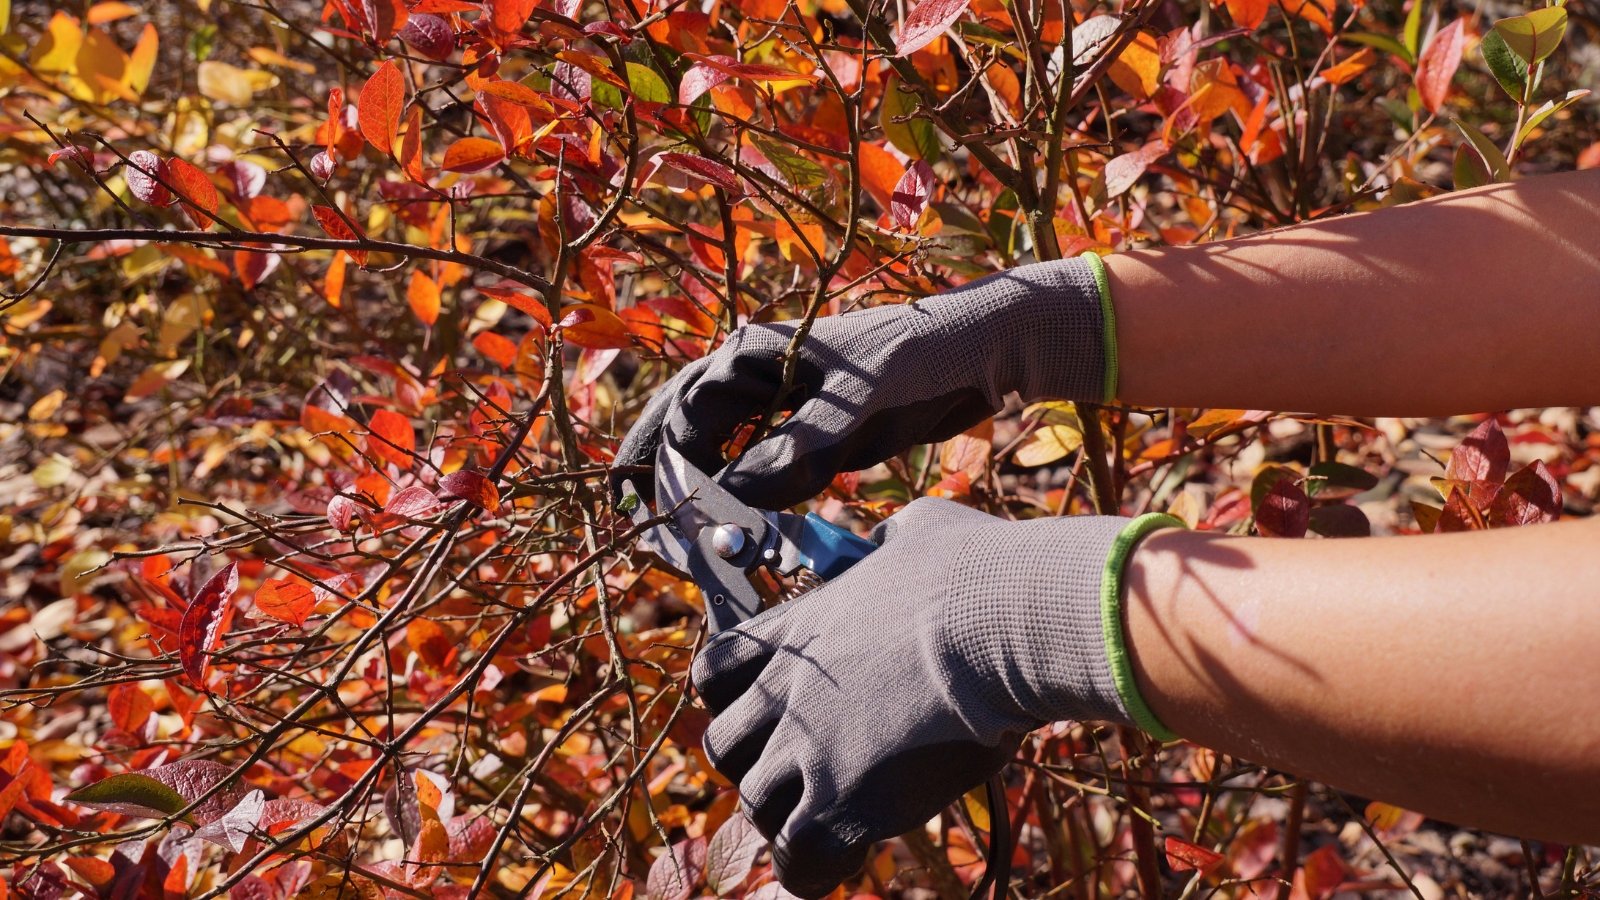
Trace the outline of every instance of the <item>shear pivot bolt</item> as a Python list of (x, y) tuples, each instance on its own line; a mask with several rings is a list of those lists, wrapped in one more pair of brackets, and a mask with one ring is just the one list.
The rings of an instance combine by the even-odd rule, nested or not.
[(717, 555), (724, 559), (732, 558), (742, 550), (745, 542), (745, 537), (743, 529), (733, 523), (720, 525), (714, 533), (712, 539), (712, 546)]

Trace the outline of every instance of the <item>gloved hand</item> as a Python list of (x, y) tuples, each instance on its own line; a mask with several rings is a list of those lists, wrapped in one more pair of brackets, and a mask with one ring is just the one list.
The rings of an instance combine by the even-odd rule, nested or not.
[(703, 741), (713, 765), (736, 784), (755, 827), (773, 841), (775, 873), (785, 888), (805, 898), (822, 896), (861, 866), (872, 843), (918, 826), (1004, 766), (1026, 733), (1048, 721), (1068, 719), (1133, 723), (1167, 736), (1139, 697), (1122, 649), (1120, 603), (1122, 566), (1135, 541), (1155, 528), (1179, 523), (1169, 516), (1052, 518), (1011, 523), (941, 499), (915, 500), (874, 532), (880, 548), (833, 581), (713, 638), (694, 663), (691, 676), (715, 717)]
[[(1026, 265), (972, 283), (930, 299), (818, 319), (799, 350), (794, 391), (781, 406), (794, 414), (725, 468), (721, 448), (742, 424), (766, 414), (782, 384), (783, 356), (798, 323), (747, 326), (733, 333), (718, 350), (686, 367), (652, 399), (617, 453), (618, 466), (652, 465), (663, 434), (695, 465), (717, 475), (720, 483), (750, 505), (771, 509), (788, 507), (819, 494), (838, 472), (867, 468), (917, 443), (948, 439), (999, 411), (1006, 393), (1016, 391), (1029, 400), (1047, 397), (1101, 402), (1113, 394), (1115, 381), (1114, 328), (1103, 311), (1100, 262), (1096, 257)], [(633, 478), (635, 486), (649, 491), (650, 478)], [(620, 492), (621, 474), (612, 486)]]

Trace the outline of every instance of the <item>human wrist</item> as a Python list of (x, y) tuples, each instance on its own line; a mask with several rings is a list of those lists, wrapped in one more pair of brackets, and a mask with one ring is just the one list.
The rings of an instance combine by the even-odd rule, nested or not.
[(1013, 391), (1029, 401), (1050, 398), (1102, 403), (1114, 394), (1115, 340), (1108, 343), (1107, 312), (1101, 288), (1105, 281), (1098, 261), (1078, 258), (1027, 264), (973, 282), (928, 301), (944, 340), (969, 352), (994, 403)]
[(1125, 563), (1141, 539), (1155, 529), (1182, 525), (1170, 516), (1077, 516), (999, 523), (978, 530), (964, 542), (948, 573), (939, 649), (944, 678), (974, 687), (975, 708), (964, 713), (977, 730), (1025, 731), (1049, 721), (1074, 720), (1105, 721), (1141, 727), (1166, 739), (1170, 734), (1144, 704), (1131, 678), (1119, 614)]

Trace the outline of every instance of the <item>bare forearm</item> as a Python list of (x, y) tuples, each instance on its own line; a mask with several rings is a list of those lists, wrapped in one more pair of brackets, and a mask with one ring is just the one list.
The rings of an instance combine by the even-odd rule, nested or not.
[(1290, 541), (1162, 531), (1136, 551), (1128, 569), (1127, 635), (1141, 689), (1158, 718), (1179, 734), (1201, 744), (1458, 823), (1559, 842), (1600, 842), (1600, 724), (1591, 703), (1600, 693), (1599, 554), (1592, 552), (1600, 533), (1595, 524), (1571, 522), (1512, 531), (1345, 541)]
[(1517, 407), (1591, 404), (1600, 381), (1600, 193), (1600, 171), (1583, 171), (1482, 188), (1400, 207), (1321, 221), (1213, 245), (1118, 254), (1106, 260), (1117, 311), (1121, 371), (1119, 399), (1135, 405), (1253, 408), (1369, 415), (1433, 415)]

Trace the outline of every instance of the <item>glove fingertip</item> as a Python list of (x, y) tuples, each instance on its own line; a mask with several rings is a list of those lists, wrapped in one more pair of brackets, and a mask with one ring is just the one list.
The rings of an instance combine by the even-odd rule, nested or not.
[(826, 817), (814, 817), (795, 815), (773, 842), (773, 870), (776, 877), (786, 890), (806, 900), (814, 900), (825, 896), (864, 867), (872, 844), (864, 835), (847, 833)]

